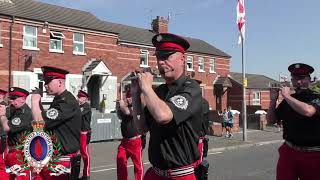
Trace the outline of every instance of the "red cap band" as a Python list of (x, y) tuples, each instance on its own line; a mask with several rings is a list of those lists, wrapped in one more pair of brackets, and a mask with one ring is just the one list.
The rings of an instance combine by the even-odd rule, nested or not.
[(302, 75), (309, 75), (309, 71), (306, 69), (301, 68), (299, 69), (294, 69), (292, 72), (293, 75), (299, 75), (297, 76)]
[(48, 72), (43, 75), (46, 77), (51, 77), (57, 79), (57, 78), (61, 79), (65, 79), (66, 77), (66, 75), (64, 74), (59, 73), (55, 72)]
[(14, 92), (10, 92), (9, 95), (12, 96), (26, 97), (27, 97), (27, 94), (24, 93), (19, 91), (12, 91)]
[(185, 53), (185, 51), (183, 47), (178, 44), (170, 42), (162, 42), (156, 47), (158, 51), (159, 50), (172, 50), (180, 52)]
[(79, 92), (77, 96), (80, 97), (89, 97), (87, 95), (81, 92)]

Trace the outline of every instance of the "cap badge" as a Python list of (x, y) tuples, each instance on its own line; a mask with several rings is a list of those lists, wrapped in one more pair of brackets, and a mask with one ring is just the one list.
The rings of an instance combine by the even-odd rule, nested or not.
[(296, 68), (300, 68), (300, 64), (296, 64), (295, 67)]
[(162, 41), (163, 38), (162, 35), (158, 35), (156, 39), (158, 42)]
[(13, 90), (14, 92), (14, 88), (10, 88), (11, 93)]

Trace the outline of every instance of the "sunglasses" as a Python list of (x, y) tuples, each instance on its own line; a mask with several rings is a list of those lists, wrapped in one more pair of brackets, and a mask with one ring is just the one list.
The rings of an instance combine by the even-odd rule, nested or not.
[(159, 60), (167, 60), (169, 57), (171, 55), (177, 52), (175, 51), (157, 51), (156, 50), (155, 55), (158, 61)]

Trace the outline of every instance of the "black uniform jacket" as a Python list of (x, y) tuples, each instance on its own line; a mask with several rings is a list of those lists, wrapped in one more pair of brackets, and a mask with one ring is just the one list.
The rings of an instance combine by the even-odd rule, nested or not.
[(45, 122), (45, 128), (48, 130), (52, 130), (57, 137), (58, 141), (61, 143), (62, 147), (61, 151), (62, 155), (70, 154), (71, 153), (75, 153), (80, 147), (80, 142), (79, 144), (80, 139), (81, 121), (82, 121), (81, 112), (78, 102), (75, 98), (69, 91), (65, 90), (63, 93), (55, 97), (48, 110), (41, 113)]
[(209, 105), (208, 101), (204, 98), (202, 98), (202, 114), (203, 112), (202, 127), (200, 133), (200, 137), (201, 137), (205, 136), (208, 132), (209, 122), (210, 119), (209, 114), (210, 114)]
[(192, 164), (199, 159), (198, 143), (199, 139), (199, 132), (201, 129), (202, 119), (201, 90), (199, 84), (195, 81), (183, 75), (172, 84), (168, 85), (164, 84), (157, 87), (156, 94), (163, 100), (164, 100), (171, 110), (173, 114), (173, 119), (170, 123), (163, 125), (157, 123), (153, 118), (146, 108), (146, 119), (150, 132), (149, 150), (148, 150), (150, 162), (153, 166), (164, 170), (176, 168)]
[(90, 106), (87, 102), (85, 103), (81, 105), (80, 104), (80, 108), (82, 116), (82, 122), (81, 131), (90, 131), (91, 129), (91, 110)]
[(127, 115), (123, 114), (120, 110), (119, 114), (119, 118), (123, 121), (121, 121), (121, 133), (124, 139), (125, 138), (131, 138), (135, 136), (139, 135), (139, 133), (134, 122), (133, 117), (132, 115)]
[(32, 117), (32, 113), (30, 107), (26, 104), (25, 103), (22, 107), (14, 110), (8, 114), (7, 113), (8, 121), (8, 125), (10, 128), (10, 130), (8, 134), (8, 143), (10, 147), (15, 146), (18, 139), (17, 139), (19, 134), (24, 131), (32, 131), (32, 123), (31, 123), (33, 119)]
[(298, 100), (314, 106), (317, 112), (311, 117), (307, 117), (300, 114), (291, 108), (287, 102), (283, 100), (276, 109), (276, 113), (278, 120), (283, 120), (283, 138), (288, 141), (289, 141), (295, 145), (302, 146), (320, 146), (320, 96), (314, 93), (310, 89), (298, 94), (291, 95)]

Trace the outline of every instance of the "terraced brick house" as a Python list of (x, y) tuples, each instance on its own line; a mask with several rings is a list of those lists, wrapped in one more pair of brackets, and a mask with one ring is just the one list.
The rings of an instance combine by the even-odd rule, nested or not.
[[(68, 90), (75, 94), (81, 88), (86, 89), (90, 95), (92, 107), (98, 108), (102, 100), (106, 100), (106, 108), (112, 111), (115, 107), (115, 101), (119, 96), (124, 84), (128, 82), (127, 78), (130, 72), (139, 67), (156, 67), (155, 49), (150, 41), (156, 33), (169, 32), (168, 22), (165, 18), (157, 17), (153, 20), (151, 29), (146, 29), (109, 22), (99, 19), (89, 12), (77, 10), (30, 0), (0, 0), (0, 87), (19, 86), (30, 90), (36, 87), (43, 88), (42, 74), (40, 67), (46, 65), (61, 67), (70, 71), (66, 81)], [(224, 109), (227, 105), (227, 97), (229, 92), (224, 90), (230, 87), (227, 78), (230, 72), (230, 55), (203, 40), (190, 37), (185, 37), (192, 45), (186, 53), (186, 62), (185, 71), (188, 76), (202, 80), (201, 86), (203, 95), (209, 102), (212, 109)], [(45, 104), (53, 99), (44, 92), (42, 100)], [(162, 82), (155, 80), (155, 85)]]

